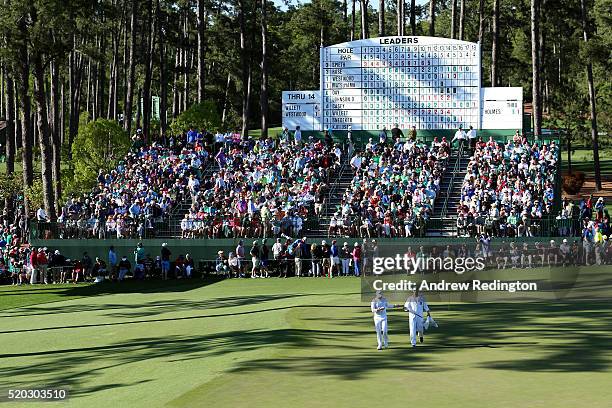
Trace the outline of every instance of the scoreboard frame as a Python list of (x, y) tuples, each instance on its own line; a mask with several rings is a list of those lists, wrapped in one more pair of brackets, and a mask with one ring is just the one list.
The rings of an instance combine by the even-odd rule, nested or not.
[(349, 125), (355, 130), (378, 130), (385, 126), (389, 128), (396, 122), (404, 129), (413, 125), (420, 130), (442, 130), (455, 129), (459, 126), (481, 128), (481, 101), (480, 94), (481, 70), (480, 47), (478, 43), (435, 37), (413, 36), (371, 38), (342, 43), (320, 48), (321, 129), (346, 130)]

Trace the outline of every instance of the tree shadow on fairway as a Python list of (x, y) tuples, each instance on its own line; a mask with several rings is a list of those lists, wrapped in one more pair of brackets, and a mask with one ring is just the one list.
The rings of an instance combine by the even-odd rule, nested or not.
[[(587, 304), (581, 303), (579, 311), (576, 304), (524, 304), (455, 304), (450, 306), (449, 317), (439, 320), (440, 327), (427, 332), (425, 346), (412, 349), (406, 344), (397, 349), (393, 339), (408, 332), (408, 318), (404, 327), (397, 320), (405, 316), (397, 312), (391, 313), (389, 334), (394, 348), (378, 352), (370, 348), (358, 350), (345, 350), (334, 356), (324, 356), (303, 352), (285, 357), (270, 358), (244, 362), (233, 370), (238, 373), (247, 372), (283, 371), (307, 375), (332, 375), (348, 380), (359, 379), (381, 369), (394, 369), (415, 368), (426, 371), (444, 371), (452, 368), (433, 360), (431, 356), (466, 350), (505, 349), (524, 352), (527, 348), (530, 352), (527, 358), (474, 364), (480, 368), (527, 372), (540, 371), (563, 372), (606, 372), (612, 367), (611, 331), (612, 323), (612, 307), (602, 303)], [(325, 323), (333, 327), (357, 327), (364, 324), (367, 311), (364, 310), (364, 317), (325, 317)], [(374, 343), (374, 331), (369, 330), (351, 339), (351, 343)], [(302, 320), (316, 321), (314, 316)]]
[[(214, 277), (203, 279), (187, 279), (164, 281), (154, 279), (142, 281), (128, 280), (120, 283), (108, 281), (100, 284), (54, 285), (43, 285), (12, 287), (0, 287), (0, 305), (1, 317), (6, 317), (12, 314), (21, 316), (27, 313), (37, 313), (32, 305), (43, 304), (47, 305), (52, 303), (70, 299), (118, 294), (129, 294), (182, 293), (220, 282), (222, 280)], [(54, 309), (43, 306), (38, 308), (40, 313), (44, 310), (47, 314)]]
[(113, 303), (101, 303), (83, 304), (83, 303), (63, 305), (57, 308), (46, 306), (30, 306), (24, 309), (10, 310), (0, 314), (0, 318), (46, 315), (71, 314), (87, 312), (103, 312), (104, 316), (119, 318), (132, 318), (152, 316), (162, 313), (201, 310), (207, 310), (254, 305), (272, 301), (307, 296), (303, 294), (283, 294), (279, 295), (233, 296), (200, 300), (170, 298), (162, 300), (145, 301), (138, 303), (121, 302)]
[[(115, 318), (140, 318), (158, 315), (162, 313), (185, 312), (221, 309), (246, 306), (256, 306), (264, 303), (282, 300), (298, 299), (304, 297), (331, 296), (345, 296), (359, 294), (355, 293), (295, 293), (269, 294), (246, 296), (228, 296), (199, 300), (170, 298), (162, 300), (147, 301), (139, 303), (94, 303), (88, 304), (81, 302), (54, 307), (54, 305), (28, 306), (23, 308), (11, 309), (0, 313), (0, 318), (20, 318), (27, 316), (70, 314), (89, 312), (104, 312), (104, 316)], [(183, 285), (193, 289), (204, 286)], [(133, 292), (120, 292), (124, 294)]]
[(426, 352), (424, 348), (413, 349), (405, 346), (398, 348), (394, 348), (378, 351), (374, 348), (356, 350), (336, 356), (304, 356), (268, 359), (262, 359), (246, 362), (233, 369), (232, 372), (239, 373), (267, 372), (300, 374), (306, 376), (332, 376), (345, 381), (357, 380), (369, 377), (375, 377), (378, 372), (391, 370), (404, 371), (414, 370), (431, 372), (450, 371), (453, 367), (444, 367), (432, 362), (431, 355)]
[(34, 382), (44, 383), (48, 387), (70, 388), (72, 397), (84, 396), (97, 390), (104, 389), (127, 387), (160, 378), (142, 378), (140, 382), (127, 383), (99, 384), (99, 378), (109, 370), (133, 370), (138, 373), (138, 367), (129, 365), (163, 360), (164, 364), (179, 364), (183, 361), (204, 360), (214, 357), (222, 356), (269, 347), (305, 349), (313, 347), (325, 347), (325, 340), (331, 338), (342, 339), (348, 343), (350, 339), (365, 333), (358, 331), (340, 331), (284, 329), (280, 330), (241, 330), (205, 335), (184, 336), (180, 335), (141, 338), (104, 345), (81, 348), (69, 348), (12, 354), (0, 354), (0, 360), (4, 363), (0, 367), (0, 388), (25, 386)]
[(298, 308), (354, 308), (355, 306), (349, 305), (345, 306), (337, 305), (297, 305), (293, 306), (286, 306), (263, 309), (258, 309), (247, 311), (240, 311), (224, 313), (208, 314), (191, 316), (138, 320), (130, 320), (118, 322), (104, 323), (92, 323), (73, 325), (52, 326), (23, 329), (8, 330), (0, 331), (0, 334), (9, 334), (35, 332), (44, 332), (52, 330), (63, 330), (83, 328), (100, 328), (114, 326), (133, 325), (150, 323), (169, 322), (226, 317), (238, 316), (280, 311)]
[[(495, 346), (501, 341), (512, 338), (517, 347), (529, 347), (533, 357), (482, 363), (478, 367), (492, 369), (530, 372), (534, 371), (553, 372), (606, 372), (612, 365), (612, 306), (599, 302), (581, 303), (540, 303), (451, 305), (451, 309), (458, 317), (442, 321), (444, 327), (432, 332), (432, 337), (442, 345), (462, 343), (477, 338)], [(474, 312), (470, 320), (461, 317)]]
[[(290, 317), (295, 325), (315, 325), (315, 328), (300, 328), (228, 331), (203, 335), (156, 335), (108, 343), (93, 338), (91, 347), (46, 348), (46, 344), (29, 344), (29, 352), (0, 354), (0, 389), (40, 383), (50, 387), (69, 387), (72, 397), (81, 397), (97, 390), (136, 387), (140, 382), (118, 382), (115, 376), (122, 372), (150, 372), (145, 365), (167, 367), (189, 361), (190, 367), (207, 367), (211, 358), (225, 358), (227, 372), (248, 374), (258, 372), (271, 375), (281, 373), (309, 376), (328, 376), (341, 380), (355, 380), (409, 370), (436, 372), (460, 369), (444, 363), (447, 353), (460, 353), (466, 350), (508, 349), (510, 357), (513, 351), (522, 351), (519, 358), (471, 364), (478, 368), (527, 372), (604, 372), (610, 370), (612, 359), (610, 347), (611, 306), (602, 303), (581, 303), (467, 304), (437, 305), (432, 307), (434, 316), (439, 312), (439, 328), (427, 333), (425, 345), (413, 349), (394, 340), (401, 334), (406, 340), (407, 316), (398, 311), (390, 314), (392, 349), (377, 352), (369, 308), (364, 305), (302, 305), (173, 318), (59, 327), (32, 330), (60, 330), (78, 327), (103, 327), (116, 325), (209, 318), (261, 313), (292, 309)], [(148, 377), (140, 375), (141, 382), (163, 379), (163, 374), (153, 373)], [(258, 352), (276, 348), (272, 357), (261, 358)], [(253, 352), (254, 360), (236, 353)], [(110, 376), (115, 379), (104, 384), (100, 379)], [(529, 356), (524, 352), (528, 346)]]

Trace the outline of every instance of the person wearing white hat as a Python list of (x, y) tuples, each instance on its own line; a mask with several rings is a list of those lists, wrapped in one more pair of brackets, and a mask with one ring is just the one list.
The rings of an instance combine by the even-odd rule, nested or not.
[(230, 270), (228, 262), (228, 259), (226, 258), (223, 250), (219, 250), (217, 253), (217, 257), (215, 261), (215, 269), (217, 273), (226, 277), (231, 277)]
[(342, 247), (340, 250), (340, 257), (342, 265), (342, 275), (344, 276), (348, 276), (349, 272), (349, 268), (351, 257), (351, 252), (347, 242), (344, 242)]
[(170, 260), (171, 252), (167, 247), (167, 243), (162, 243), (161, 254), (161, 261), (162, 279), (167, 281), (168, 277), (168, 273), (170, 269)]
[(418, 289), (414, 291), (413, 295), (408, 298), (404, 305), (404, 310), (409, 312), (409, 320), (410, 338), (412, 347), (416, 347), (416, 340), (418, 334), (420, 342), (423, 343), (423, 322), (424, 318), (423, 316), (424, 312), (427, 312), (427, 316), (430, 316), (429, 308), (423, 295), (419, 293)]
[(258, 241), (254, 241), (250, 251), (251, 258), (252, 264), (251, 274), (251, 278), (256, 278), (258, 277), (257, 273), (260, 269), (261, 263), (261, 255), (259, 246)]
[(548, 266), (556, 266), (558, 262), (558, 257), (559, 249), (556, 245), (555, 241), (554, 240), (550, 240), (550, 245), (548, 249), (547, 260)]
[(119, 272), (118, 279), (120, 282), (124, 280), (126, 275), (128, 274), (131, 268), (131, 264), (128, 259), (127, 256), (123, 255), (118, 265)]
[(347, 131), (346, 146), (347, 144), (347, 153), (348, 157), (352, 157), (354, 152), (354, 143), (352, 135), (352, 126), (349, 125)]
[(569, 247), (568, 240), (564, 238), (562, 243), (559, 247), (559, 253), (561, 258), (561, 262), (563, 266), (567, 266), (569, 263), (570, 245)]
[(377, 349), (381, 350), (389, 347), (388, 333), (387, 310), (388, 309), (397, 307), (394, 305), (389, 303), (383, 295), (382, 291), (377, 291), (375, 296), (371, 302), (371, 311), (373, 314), (374, 323), (377, 337)]

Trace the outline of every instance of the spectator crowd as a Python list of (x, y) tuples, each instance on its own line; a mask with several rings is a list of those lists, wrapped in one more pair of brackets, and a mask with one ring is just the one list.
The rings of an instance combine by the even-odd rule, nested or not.
[(461, 190), (461, 200), (457, 209), (457, 227), (459, 236), (476, 236), (484, 233), (500, 237), (524, 237), (537, 236), (543, 219), (553, 214), (557, 168), (558, 148), (554, 141), (549, 144), (535, 142), (531, 145), (526, 139), (516, 135), (512, 141), (505, 144), (494, 141), (492, 137), (486, 142), (479, 140), (476, 144), (474, 153), (470, 160)]
[(254, 141), (249, 141), (239, 144), (234, 144), (229, 148), (221, 147), (215, 157), (214, 173), (205, 176), (190, 189), (193, 204), (180, 223), (182, 238), (277, 237), (281, 234), (300, 235), (305, 221), (321, 214), (329, 188), (329, 183), (339, 173), (342, 151), (339, 146), (327, 141), (310, 139), (304, 142), (300, 139), (293, 141), (283, 138), (278, 143), (267, 137)]
[[(435, 137), (431, 143), (417, 142), (415, 128), (405, 140), (396, 125), (388, 138), (386, 129), (382, 129), (376, 140), (370, 139), (363, 149), (356, 150), (350, 130), (344, 147), (335, 143), (329, 130), (321, 140), (303, 136), (298, 128), (292, 135), (286, 128), (279, 138), (242, 139), (239, 134), (190, 130), (181, 136), (146, 145), (140, 132), (135, 135), (132, 149), (113, 170), (99, 172), (95, 186), (88, 194), (71, 196), (61, 209), (56, 223), (50, 223), (43, 209), (39, 208), (35, 216), (38, 222), (35, 233), (38, 238), (144, 239), (158, 236), (161, 231), (185, 238), (276, 238), (282, 235), (301, 236), (325, 222), (328, 237), (364, 238), (425, 237), (428, 222), (434, 214), (434, 204), (440, 193), (440, 184), (448, 165), (452, 141)], [(471, 156), (461, 189), (457, 215), (458, 236), (530, 237), (547, 234), (550, 229), (560, 236), (584, 236), (593, 240), (609, 234), (610, 223), (603, 200), (584, 200), (578, 205), (565, 200), (560, 211), (554, 208), (559, 148), (555, 143), (530, 143), (518, 133), (506, 145), (490, 138), (485, 143), (471, 128), (468, 137)], [(343, 167), (345, 162), (353, 178), (345, 191), (334, 191), (338, 204), (332, 207), (329, 198)]]
[(46, 229), (44, 223), (48, 219), (42, 208), (37, 214), (37, 220), (41, 222), (39, 236), (43, 237), (76, 238), (135, 238), (142, 239), (155, 236), (156, 229), (168, 218), (176, 204), (182, 201), (194, 187), (202, 174), (202, 170), (210, 158), (210, 152), (205, 148), (204, 141), (196, 138), (191, 144), (189, 135), (183, 142), (170, 140), (166, 146), (156, 143), (146, 146), (137, 139), (132, 149), (115, 169), (108, 172), (100, 171), (97, 177), (97, 184), (88, 194), (71, 197), (62, 208), (57, 220), (57, 230)]
[(403, 142), (398, 139), (392, 144), (388, 144), (383, 132), (377, 144), (370, 139), (363, 152), (358, 152), (350, 161), (354, 176), (344, 196), (339, 207), (330, 220), (329, 236), (363, 237), (401, 237), (424, 236), (427, 221), (433, 214), (434, 202), (440, 190), (440, 182), (446, 168), (450, 152), (450, 145), (444, 137), (440, 142), (437, 138), (430, 145), (417, 143), (413, 138)]

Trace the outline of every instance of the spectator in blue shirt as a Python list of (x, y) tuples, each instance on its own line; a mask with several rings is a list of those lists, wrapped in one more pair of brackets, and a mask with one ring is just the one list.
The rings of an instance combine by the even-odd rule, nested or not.
[(190, 127), (190, 129), (187, 133), (187, 143), (193, 145), (194, 145), (196, 141), (198, 136), (198, 132), (193, 129), (193, 127)]

